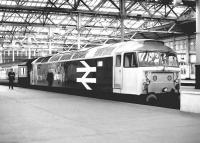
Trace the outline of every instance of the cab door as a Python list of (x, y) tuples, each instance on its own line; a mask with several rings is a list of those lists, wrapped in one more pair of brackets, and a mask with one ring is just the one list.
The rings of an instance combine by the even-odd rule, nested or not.
[(123, 59), (123, 63), (122, 78), (123, 76), (122, 80), (123, 88), (121, 89), (121, 93), (126, 94), (138, 94), (137, 91), (138, 93), (138, 88), (137, 88), (139, 83), (138, 82), (138, 78), (140, 78), (138, 69), (137, 65), (137, 61), (136, 54), (135, 52), (127, 52), (129, 53), (124, 53)]
[(113, 87), (113, 92), (116, 93), (121, 93), (122, 85), (123, 87), (122, 82), (122, 70), (123, 72), (122, 67), (122, 55), (120, 54), (116, 54), (114, 58), (114, 63), (113, 61), (114, 66), (113, 64), (114, 70), (114, 71), (113, 75), (114, 73), (113, 84), (114, 82)]

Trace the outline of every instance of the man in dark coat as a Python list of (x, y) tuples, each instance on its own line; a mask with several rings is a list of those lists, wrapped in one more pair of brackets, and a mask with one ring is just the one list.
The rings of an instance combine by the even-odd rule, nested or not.
[(14, 82), (15, 78), (15, 72), (14, 74), (13, 70), (12, 68), (8, 74), (9, 84), (9, 90), (10, 88), (13, 89)]
[(52, 72), (48, 72), (47, 75), (48, 86), (51, 87), (53, 83), (54, 77), (53, 73)]

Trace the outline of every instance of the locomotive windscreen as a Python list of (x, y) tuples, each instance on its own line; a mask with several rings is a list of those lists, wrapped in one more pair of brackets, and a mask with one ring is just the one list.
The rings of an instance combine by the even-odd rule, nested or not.
[(177, 54), (166, 52), (155, 52), (147, 51), (145, 52), (139, 52), (138, 54), (138, 58), (139, 66), (145, 67), (150, 66), (165, 66), (174, 67), (178, 67), (178, 61), (176, 55)]

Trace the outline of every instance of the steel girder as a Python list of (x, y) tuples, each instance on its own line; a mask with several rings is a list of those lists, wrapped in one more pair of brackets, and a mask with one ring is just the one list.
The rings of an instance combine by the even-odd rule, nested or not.
[[(0, 35), (6, 39), (5, 41), (12, 42), (13, 39), (17, 40), (17, 37), (23, 37), (28, 34), (33, 34), (39, 38), (41, 33), (46, 33), (47, 41), (53, 41), (53, 39), (59, 39), (58, 44), (61, 41), (68, 43), (69, 36), (74, 37), (72, 41), (76, 42), (78, 33), (86, 44), (90, 43), (96, 39), (100, 41), (106, 41), (106, 38), (121, 38), (121, 34), (124, 30), (124, 39), (132, 39), (138, 33), (146, 32), (161, 33), (177, 33), (173, 30), (173, 26), (189, 11), (194, 8), (186, 6), (176, 6), (172, 5), (172, 0), (40, 0), (36, 1), (30, 0), (2, 0), (0, 3), (0, 19), (1, 17)], [(167, 24), (171, 24), (171, 28), (164, 30), (155, 29), (158, 27), (163, 27)], [(52, 35), (49, 34), (48, 29), (50, 27), (57, 30), (54, 30)], [(77, 20), (79, 13), (81, 16), (81, 24)], [(123, 29), (122, 31), (121, 23), (123, 17)], [(45, 39), (36, 38), (39, 42)], [(77, 25), (81, 25), (78, 30)]]

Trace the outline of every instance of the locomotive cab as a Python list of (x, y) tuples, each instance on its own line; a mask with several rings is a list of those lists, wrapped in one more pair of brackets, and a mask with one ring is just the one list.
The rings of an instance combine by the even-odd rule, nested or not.
[(156, 100), (164, 96), (171, 96), (176, 95), (173, 97), (178, 97), (180, 93), (179, 94), (180, 86), (180, 75), (179, 77), (180, 72), (179, 65), (177, 59), (176, 53), (171, 49), (163, 44), (158, 42), (159, 43), (153, 42), (155, 43), (148, 43), (142, 45), (138, 45), (139, 48), (135, 48), (135, 49), (131, 51), (131, 48), (126, 51), (121, 52), (116, 52), (114, 58), (113, 66), (114, 70), (113, 76), (114, 74), (113, 85), (113, 92), (123, 94), (130, 94), (139, 96), (145, 96), (146, 101), (148, 102), (152, 99)]

